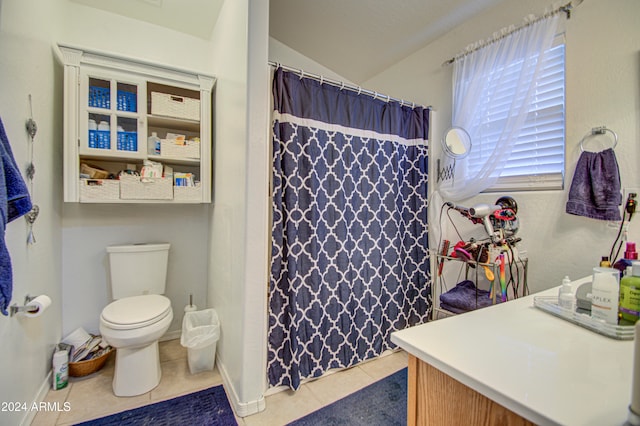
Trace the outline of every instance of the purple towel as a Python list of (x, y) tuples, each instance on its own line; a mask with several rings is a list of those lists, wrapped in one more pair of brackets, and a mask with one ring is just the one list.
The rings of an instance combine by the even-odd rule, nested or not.
[(8, 307), (12, 297), (12, 268), (10, 256), (4, 240), (6, 225), (10, 222), (27, 213), (31, 210), (32, 206), (27, 187), (16, 164), (4, 127), (0, 118), (0, 312), (6, 316)]
[(487, 290), (478, 289), (472, 281), (468, 280), (464, 280), (459, 283), (452, 289), (440, 295), (441, 307), (455, 313), (461, 313), (492, 305), (492, 300), (489, 296), (490, 294)]
[(621, 186), (618, 165), (613, 149), (609, 148), (601, 152), (593, 152), (583, 151), (578, 161), (566, 204), (566, 213), (597, 219), (611, 221), (621, 220), (619, 208), (622, 202)]

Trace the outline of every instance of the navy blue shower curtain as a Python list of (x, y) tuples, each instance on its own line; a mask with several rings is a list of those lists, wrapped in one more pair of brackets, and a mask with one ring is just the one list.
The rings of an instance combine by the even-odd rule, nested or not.
[(429, 110), (421, 107), (411, 108), (298, 76), (280, 68), (275, 71), (273, 86), (273, 211), (268, 343), (268, 379), (271, 386), (287, 386), (296, 390), (304, 379), (318, 377), (330, 369), (349, 367), (394, 348), (389, 336), (393, 331), (428, 321), (432, 306), (427, 231), (427, 182)]

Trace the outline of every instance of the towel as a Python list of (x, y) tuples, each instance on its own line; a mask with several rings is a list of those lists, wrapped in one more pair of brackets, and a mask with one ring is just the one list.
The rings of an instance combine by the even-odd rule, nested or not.
[(489, 296), (490, 294), (487, 290), (478, 289), (472, 281), (468, 280), (464, 280), (459, 283), (452, 289), (440, 295), (441, 307), (455, 313), (461, 313), (492, 305), (492, 300)]
[(600, 220), (613, 221), (621, 220), (619, 208), (622, 202), (621, 185), (617, 160), (613, 149), (610, 148), (600, 152), (593, 152), (583, 151), (578, 161), (566, 204), (566, 213), (578, 215)]
[(0, 313), (8, 315), (7, 309), (11, 300), (13, 283), (12, 276), (12, 267), (9, 252), (4, 239), (7, 224), (30, 211), (32, 206), (27, 187), (16, 164), (4, 127), (0, 118)]

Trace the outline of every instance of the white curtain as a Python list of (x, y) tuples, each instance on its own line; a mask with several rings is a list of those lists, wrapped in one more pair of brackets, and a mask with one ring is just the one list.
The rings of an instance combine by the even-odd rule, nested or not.
[[(535, 95), (536, 77), (541, 72), (543, 55), (551, 47), (557, 33), (560, 18), (558, 13), (515, 30), (506, 28), (484, 47), (470, 46), (471, 53), (455, 61), (453, 75), (453, 101), (452, 124), (466, 129), (472, 138), (471, 155), (456, 161), (454, 179), (443, 181), (437, 190), (443, 198), (453, 201), (462, 200), (473, 196), (490, 187), (496, 182), (509, 158), (527, 115), (530, 103)], [(504, 94), (504, 87), (516, 87), (514, 93)], [(495, 105), (506, 98), (508, 105)]]

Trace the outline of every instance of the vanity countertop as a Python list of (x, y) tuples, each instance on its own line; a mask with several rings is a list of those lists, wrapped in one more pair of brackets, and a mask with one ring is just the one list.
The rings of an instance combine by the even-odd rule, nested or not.
[[(626, 420), (630, 401), (634, 346), (632, 341), (616, 340), (596, 333), (549, 314), (533, 306), (533, 296), (556, 296), (558, 291), (556, 287), (539, 293), (505, 303), (409, 328), (392, 334), (391, 340), (412, 355), (519, 415), (537, 424), (584, 425), (623, 425)], [(587, 277), (572, 283), (573, 289), (592, 278)]]

